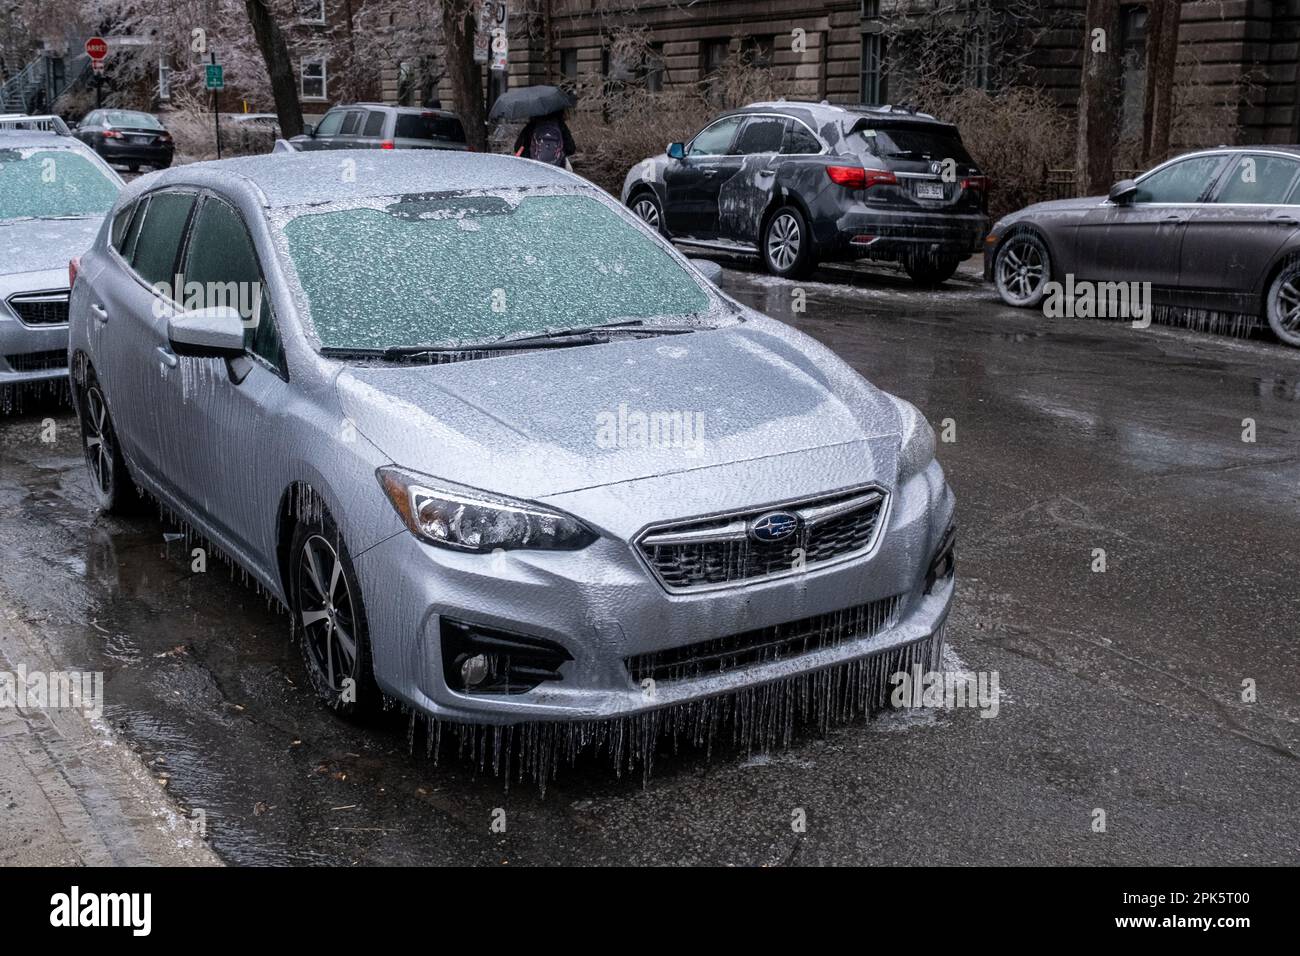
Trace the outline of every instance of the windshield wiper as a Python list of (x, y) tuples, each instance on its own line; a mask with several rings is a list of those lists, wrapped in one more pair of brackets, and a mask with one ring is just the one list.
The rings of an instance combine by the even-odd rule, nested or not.
[(649, 336), (684, 334), (711, 328), (707, 326), (663, 326), (645, 325), (643, 319), (601, 325), (548, 331), (543, 333), (504, 337), (483, 342), (454, 345), (443, 344), (398, 346), (381, 348), (322, 347), (321, 355), (338, 358), (375, 358), (392, 361), (424, 355), (433, 355), (576, 347), (584, 345), (608, 343), (613, 334), (631, 332)]

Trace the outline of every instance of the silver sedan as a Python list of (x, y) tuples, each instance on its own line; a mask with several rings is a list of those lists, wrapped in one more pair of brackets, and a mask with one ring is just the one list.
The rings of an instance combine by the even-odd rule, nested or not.
[(874, 709), (887, 695), (884, 673), (937, 662), (953, 590), (953, 496), (936, 459), (933, 431), (912, 405), (878, 390), (815, 340), (736, 303), (708, 281), (712, 266), (687, 259), (607, 195), (567, 172), (513, 157), (368, 151), (269, 155), (173, 168), (129, 185), (79, 268), (71, 299), (74, 394), (96, 492), (107, 511), (131, 508), (142, 493), (188, 524), (289, 610), (315, 690), (336, 709), (356, 714), (390, 701), (455, 726), (585, 727), (568, 742), (621, 741), (628, 726), (664, 728), (671, 713), (705, 718), (775, 699), (778, 725), (799, 712), (817, 719)]

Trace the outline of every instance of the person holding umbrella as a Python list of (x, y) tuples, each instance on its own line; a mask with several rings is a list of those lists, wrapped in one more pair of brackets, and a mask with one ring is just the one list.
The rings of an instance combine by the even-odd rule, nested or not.
[(575, 143), (565, 121), (565, 111), (574, 104), (571, 96), (555, 86), (535, 86), (506, 91), (494, 102), (489, 119), (500, 122), (516, 122), (526, 119), (526, 124), (515, 141), (514, 155), (569, 168), (568, 160), (576, 151)]

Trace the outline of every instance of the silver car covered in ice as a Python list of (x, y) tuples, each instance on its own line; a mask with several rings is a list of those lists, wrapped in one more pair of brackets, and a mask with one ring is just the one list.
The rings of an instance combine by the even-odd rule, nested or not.
[(34, 129), (0, 128), (0, 408), (11, 403), (21, 391), (37, 383), (61, 383), (67, 378), (67, 325), (69, 261), (89, 247), (122, 186), (121, 178), (87, 148), (68, 135)]
[[(603, 192), (565, 171), (512, 157), (371, 151), (269, 155), (173, 168), (129, 185), (81, 267), (71, 296), (74, 393), (96, 490), (107, 510), (131, 506), (137, 486), (216, 545), (290, 610), (316, 690), (341, 711), (361, 711), (385, 698), (456, 726), (617, 727), (754, 699), (779, 687), (816, 688), (818, 717), (867, 709), (881, 697), (881, 672), (936, 660), (952, 595), (953, 496), (935, 457), (933, 431), (914, 407), (875, 388), (818, 342), (723, 295), (702, 271)], [(809, 694), (785, 695), (787, 708), (805, 708)]]

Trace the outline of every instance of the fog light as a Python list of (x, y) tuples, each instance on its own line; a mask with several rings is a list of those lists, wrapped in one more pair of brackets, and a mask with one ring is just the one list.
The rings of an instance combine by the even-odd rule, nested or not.
[(953, 574), (955, 570), (955, 547), (956, 523), (948, 527), (930, 564), (926, 574), (924, 593), (929, 594), (937, 581), (945, 579)]
[(463, 660), (460, 666), (460, 674), (465, 687), (472, 688), (479, 686), (487, 679), (491, 671), (490, 664), (487, 656), (483, 654), (477, 654)]

